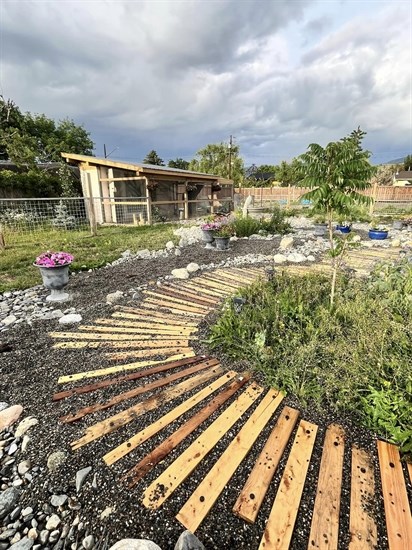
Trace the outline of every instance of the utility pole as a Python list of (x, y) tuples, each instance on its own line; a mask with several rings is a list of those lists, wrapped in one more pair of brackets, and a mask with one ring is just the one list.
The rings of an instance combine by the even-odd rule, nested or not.
[(229, 147), (229, 161), (228, 174), (228, 178), (231, 179), (232, 171), (232, 151), (233, 137), (234, 136), (230, 135), (229, 144), (228, 149)]
[(107, 158), (106, 144), (104, 144), (103, 148), (104, 146), (104, 158)]

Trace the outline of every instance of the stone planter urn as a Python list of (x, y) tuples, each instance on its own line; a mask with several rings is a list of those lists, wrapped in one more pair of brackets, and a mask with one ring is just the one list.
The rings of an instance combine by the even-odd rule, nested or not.
[(210, 229), (202, 229), (202, 238), (204, 242), (208, 243), (212, 243), (214, 239), (214, 230)]
[(62, 291), (67, 285), (69, 281), (69, 265), (50, 267), (39, 266), (35, 264), (34, 265), (39, 268), (43, 281), (44, 286), (51, 291), (51, 295), (47, 296), (46, 301), (51, 302), (65, 302), (70, 298), (69, 294)]
[(326, 235), (328, 226), (325, 224), (319, 223), (314, 225), (314, 229), (313, 234), (316, 236), (320, 236), (322, 237)]
[(230, 237), (214, 237), (216, 248), (218, 250), (227, 250), (229, 249), (229, 245)]

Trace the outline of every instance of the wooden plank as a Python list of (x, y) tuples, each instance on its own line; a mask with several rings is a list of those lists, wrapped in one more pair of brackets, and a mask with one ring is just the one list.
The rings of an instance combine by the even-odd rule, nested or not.
[(175, 361), (188, 357), (196, 356), (194, 352), (190, 352), (186, 354), (178, 354), (170, 357), (164, 360), (149, 361), (135, 362), (123, 365), (118, 365), (95, 370), (82, 372), (69, 375), (63, 376), (58, 379), (58, 384), (59, 384), (101, 376), (139, 369), (143, 367)]
[(168, 328), (154, 329), (131, 328), (110, 326), (86, 325), (82, 325), (78, 328), (83, 331), (88, 331), (93, 332), (113, 334), (116, 333), (128, 334), (157, 335), (166, 335), (170, 337), (174, 336), (177, 337), (188, 337), (191, 333), (192, 329), (188, 329), (181, 327), (177, 330), (173, 330)]
[(214, 274), (214, 278), (226, 283), (242, 287), (251, 285), (253, 283), (253, 279), (234, 274), (230, 274), (227, 272), (218, 272), (217, 270)]
[(164, 311), (164, 315), (168, 315), (170, 313), (179, 315), (181, 319), (187, 318), (191, 319), (195, 318), (199, 318), (203, 319), (206, 315), (202, 312), (197, 313), (185, 311), (163, 304), (159, 301), (150, 299), (150, 300), (146, 298), (144, 302), (142, 302), (141, 307), (143, 309), (160, 311)]
[[(201, 285), (211, 289), (220, 291), (226, 294), (227, 295), (234, 292), (234, 289), (230, 286), (229, 286), (224, 283), (220, 283), (212, 279), (212, 277), (205, 276), (204, 278), (203, 276), (201, 281), (197, 279), (195, 280), (201, 284)], [(235, 290), (239, 287), (237, 286)]]
[(136, 373), (129, 374), (101, 381), (95, 382), (91, 384), (84, 385), (60, 392), (54, 394), (52, 400), (57, 401), (72, 396), (92, 392), (107, 387), (117, 385), (123, 382), (137, 380), (145, 376), (149, 376), (191, 364), (202, 362), (207, 363), (208, 367), (213, 367), (219, 364), (218, 360), (214, 358), (208, 359), (205, 360), (205, 356), (196, 356), (191, 358), (187, 358), (179, 361), (163, 364), (159, 366), (148, 368)]
[(194, 532), (202, 522), (233, 475), (240, 464), (246, 456), (263, 429), (267, 424), (283, 399), (283, 394), (275, 390), (269, 390), (261, 402), (235, 437), (178, 513), (176, 519), (188, 529)]
[(407, 465), (407, 467), (408, 471), (411, 484), (412, 484), (412, 463), (408, 462)]
[(79, 420), (85, 416), (103, 410), (105, 410), (125, 401), (143, 394), (165, 386), (179, 379), (201, 371), (208, 367), (201, 363), (167, 376), (169, 377), (159, 379), (151, 383), (142, 385), (125, 392), (120, 393), (104, 403), (97, 403), (80, 409), (73, 413), (60, 417), (59, 420), (63, 423), (71, 423)]
[(343, 428), (338, 425), (332, 424), (327, 428), (324, 441), (320, 468), (318, 479), (317, 490), (313, 513), (308, 548), (318, 548), (330, 550), (338, 550), (340, 499), (341, 492), (345, 434)]
[(220, 291), (213, 289), (207, 288), (200, 283), (194, 282), (190, 282), (192, 283), (188, 283), (184, 286), (191, 290), (198, 292), (202, 294), (208, 295), (222, 299), (223, 298), (227, 296), (227, 293), (219, 290)]
[(190, 347), (183, 348), (160, 348), (149, 350), (133, 350), (113, 352), (108, 352), (104, 353), (104, 356), (111, 360), (115, 360), (117, 361), (124, 360), (128, 360), (132, 358), (138, 358), (158, 356), (167, 356), (179, 354), (183, 354), (187, 355), (194, 350)]
[(199, 306), (190, 306), (183, 303), (176, 303), (172, 301), (165, 298), (159, 298), (145, 297), (144, 301), (144, 305), (149, 304), (153, 304), (164, 307), (166, 308), (184, 312), (185, 313), (198, 314), (205, 315), (207, 311), (203, 307)]
[(77, 341), (71, 342), (59, 342), (53, 345), (53, 348), (60, 349), (78, 349), (87, 348), (120, 349), (129, 348), (138, 350), (142, 352), (152, 350), (153, 352), (157, 349), (177, 349), (189, 347), (189, 340), (163, 340), (153, 341), (147, 340), (142, 342), (138, 341), (129, 341), (91, 341), (81, 342)]
[(180, 297), (178, 298), (165, 294), (161, 291), (155, 292), (148, 290), (141, 292), (146, 296), (154, 297), (163, 301), (166, 303), (172, 302), (172, 304), (176, 303), (182, 306), (182, 307), (186, 306), (190, 308), (194, 307), (195, 309), (201, 311), (208, 312), (213, 308), (209, 305), (197, 304), (189, 299), (184, 299)]
[(127, 473), (122, 479), (126, 481), (130, 489), (155, 466), (160, 462), (187, 437), (196, 429), (245, 384), (250, 380), (250, 374), (240, 375), (240, 376), (206, 405), (170, 436), (143, 458), (140, 462), (127, 472)]
[[(114, 334), (108, 333), (68, 332), (52, 332), (48, 335), (53, 338), (59, 339), (82, 340), (101, 340), (112, 341), (131, 340), (131, 334), (124, 334), (118, 333)], [(166, 334), (154, 336), (149, 334), (142, 334), (134, 337), (139, 341), (161, 341), (170, 340), (172, 336)]]
[(223, 276), (214, 275), (210, 273), (208, 273), (207, 280), (211, 283), (217, 283), (224, 289), (226, 289), (231, 292), (235, 292), (240, 288), (244, 286), (241, 281), (237, 281), (225, 279)]
[(176, 289), (179, 287), (164, 286), (160, 286), (161, 293), (173, 297), (178, 298), (189, 299), (195, 303), (210, 307), (215, 307), (217, 300), (209, 299), (204, 298), (206, 297), (201, 297), (195, 293), (191, 293), (187, 291), (181, 291), (181, 292)]
[(412, 550), (412, 518), (410, 510), (403, 471), (398, 448), (394, 445), (378, 440), (377, 443), (385, 513), (388, 538), (390, 550)]
[(255, 384), (251, 384), (197, 439), (156, 479), (149, 485), (144, 494), (143, 503), (145, 507), (153, 509), (159, 508), (162, 504), (189, 475), (216, 444), (230, 429), (235, 423), (255, 401), (264, 390)]
[(259, 546), (259, 550), (285, 550), (289, 548), (292, 535), (304, 486), (306, 476), (316, 437), (317, 426), (308, 422), (302, 420), (299, 424), (292, 448), (268, 519), (264, 533)]
[[(158, 322), (170, 323), (172, 319), (174, 323), (185, 326), (196, 326), (200, 321), (196, 318), (189, 320), (185, 317), (183, 320), (180, 314), (173, 315), (175, 314), (168, 313), (166, 317), (163, 312), (158, 311), (158, 309), (147, 311), (149, 310), (145, 309), (142, 303), (140, 303), (139, 308), (131, 308), (124, 306), (115, 306), (117, 310), (113, 313), (113, 317), (121, 317), (117, 314), (125, 314), (121, 316), (128, 319), (131, 314), (134, 318), (139, 317), (143, 317), (144, 320), (149, 320), (151, 321), (158, 320)], [(128, 309), (125, 311), (119, 308), (123, 308)]]
[(178, 293), (184, 295), (191, 296), (189, 297), (195, 296), (199, 297), (203, 301), (205, 301), (212, 306), (216, 306), (221, 301), (220, 296), (218, 297), (205, 294), (196, 290), (191, 289), (186, 285), (169, 284), (167, 288), (169, 288)]
[(138, 322), (130, 320), (129, 321), (125, 321), (117, 319), (98, 319), (93, 322), (100, 325), (106, 325), (112, 327), (121, 327), (141, 329), (148, 329), (155, 333), (160, 332), (161, 333), (165, 333), (165, 331), (176, 332), (184, 332), (190, 334), (196, 333), (198, 331), (198, 327), (186, 327), (179, 325), (174, 325), (172, 321), (170, 324), (148, 323)]
[(199, 323), (198, 321), (189, 321), (176, 318), (174, 319), (170, 318), (169, 316), (165, 318), (164, 314), (160, 315), (161, 314), (157, 315), (156, 312), (150, 312), (146, 311), (139, 313), (129, 313), (117, 311), (112, 314), (113, 319), (114, 318), (135, 320), (134, 321), (150, 322), (154, 324), (165, 325), (169, 325), (172, 321), (174, 325), (179, 326), (197, 327)]
[(365, 451), (353, 446), (352, 451), (351, 483), (350, 518), (350, 540), (348, 550), (373, 550), (377, 548), (377, 529), (371, 507), (376, 498), (375, 492), (374, 469), (370, 455)]
[(193, 396), (176, 407), (120, 445), (105, 455), (103, 459), (107, 465), (111, 465), (119, 460), (171, 423), (191, 409), (238, 375), (235, 371), (229, 371)]
[(286, 406), (281, 413), (277, 422), (266, 443), (255, 464), (253, 469), (240, 494), (233, 508), (233, 513), (239, 517), (250, 523), (254, 523), (263, 501), (271, 481), (275, 473), (279, 463), (299, 416), (299, 411)]
[(149, 398), (139, 403), (104, 420), (86, 428), (85, 435), (78, 440), (72, 442), (71, 445), (73, 450), (77, 449), (103, 436), (113, 432), (131, 422), (136, 418), (148, 412), (157, 408), (208, 381), (218, 375), (221, 375), (223, 370), (219, 365), (211, 369), (197, 375), (177, 384), (168, 390), (164, 390)]

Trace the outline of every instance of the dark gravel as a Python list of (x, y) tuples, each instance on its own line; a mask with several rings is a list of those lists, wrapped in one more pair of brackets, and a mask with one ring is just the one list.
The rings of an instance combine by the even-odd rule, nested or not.
[[(23, 502), (40, 505), (49, 501), (51, 493), (75, 494), (74, 483), (76, 471), (87, 466), (93, 466), (93, 473), (97, 474), (97, 490), (91, 487), (93, 474), (89, 476), (79, 497), (81, 506), (80, 515), (86, 529), (98, 538), (104, 536), (112, 544), (122, 538), (150, 538), (165, 550), (172, 549), (183, 527), (173, 518), (183, 504), (246, 420), (241, 418), (189, 478), (158, 511), (148, 511), (140, 503), (144, 488), (168, 465), (219, 415), (218, 411), (130, 491), (119, 482), (119, 477), (199, 409), (204, 403), (195, 408), (112, 467), (106, 467), (101, 459), (104, 454), (184, 400), (187, 396), (139, 418), (125, 427), (72, 453), (68, 444), (82, 435), (84, 427), (107, 417), (109, 412), (103, 411), (74, 424), (62, 425), (57, 421), (60, 415), (132, 388), (133, 382), (109, 388), (97, 393), (80, 396), (58, 403), (51, 403), (51, 394), (57, 390), (57, 380), (60, 375), (103, 367), (107, 362), (98, 350), (90, 349), (65, 351), (52, 349), (53, 341), (47, 334), (52, 330), (69, 330), (59, 327), (56, 321), (42, 321), (10, 331), (1, 337), (11, 346), (12, 351), (0, 354), (1, 375), (0, 398), (13, 404), (20, 403), (24, 406), (24, 414), (39, 417), (39, 424), (30, 433), (32, 440), (28, 452), (31, 462), (43, 468), (35, 486), (23, 493)], [(113, 307), (105, 305), (105, 295), (116, 290), (127, 291), (129, 298), (123, 302), (131, 305), (132, 288), (156, 283), (157, 278), (170, 274), (172, 269), (185, 266), (193, 261), (203, 265), (250, 253), (272, 254), (277, 243), (265, 241), (238, 241), (230, 252), (222, 253), (206, 250), (199, 244), (186, 248), (181, 256), (158, 260), (136, 260), (108, 269), (78, 274), (72, 278), (68, 288), (73, 297), (72, 304), (87, 322), (112, 315)], [(255, 525), (249, 525), (232, 514), (231, 509), (273, 425), (273, 420), (261, 434), (248, 457), (241, 465), (206, 519), (196, 533), (207, 549), (234, 550), (258, 548), (290, 447), (285, 452)], [(329, 411), (308, 407), (304, 411), (293, 396), (287, 396), (283, 403), (301, 409), (301, 417), (318, 425), (319, 429), (293, 537), (291, 550), (300, 550), (307, 547), (323, 438), (326, 427), (334, 421), (345, 427), (347, 435), (342, 494), (339, 549), (347, 549), (349, 541), (350, 465), (350, 448), (354, 443), (371, 452), (377, 473), (378, 467), (375, 438), (370, 432), (355, 425), (350, 417), (343, 417)], [(378, 549), (388, 549), (379, 476), (376, 480), (377, 489), (374, 510), (379, 533)], [(63, 467), (52, 476), (46, 469), (47, 457), (55, 450), (65, 450), (69, 456)], [(244, 366), (221, 358), (223, 365), (241, 371)], [(100, 520), (100, 513), (108, 506), (116, 509), (107, 519)], [(109, 410), (111, 415), (125, 408), (124, 404)], [(202, 324), (202, 332), (206, 334), (210, 318)], [(207, 350), (200, 343), (195, 346), (201, 353)], [(128, 406), (138, 402), (138, 398), (128, 402)]]

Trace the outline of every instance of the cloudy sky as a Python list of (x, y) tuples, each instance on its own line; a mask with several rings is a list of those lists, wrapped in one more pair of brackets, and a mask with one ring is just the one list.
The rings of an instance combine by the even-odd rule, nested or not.
[(95, 154), (102, 157), (104, 142), (114, 158), (139, 162), (151, 148), (166, 161), (177, 156), (190, 160), (198, 149), (208, 143), (227, 141), (232, 133), (247, 164), (275, 164), (302, 153), (310, 142), (326, 143), (341, 138), (359, 125), (368, 132), (365, 144), (373, 153), (375, 164), (412, 153), (412, 0), (147, 0), (51, 0), (47, 1), (0, 0), (1, 47), (0, 52), (0, 92), (6, 98), (12, 98), (23, 111), (42, 113), (56, 119), (68, 117), (85, 126), (96, 145)]

